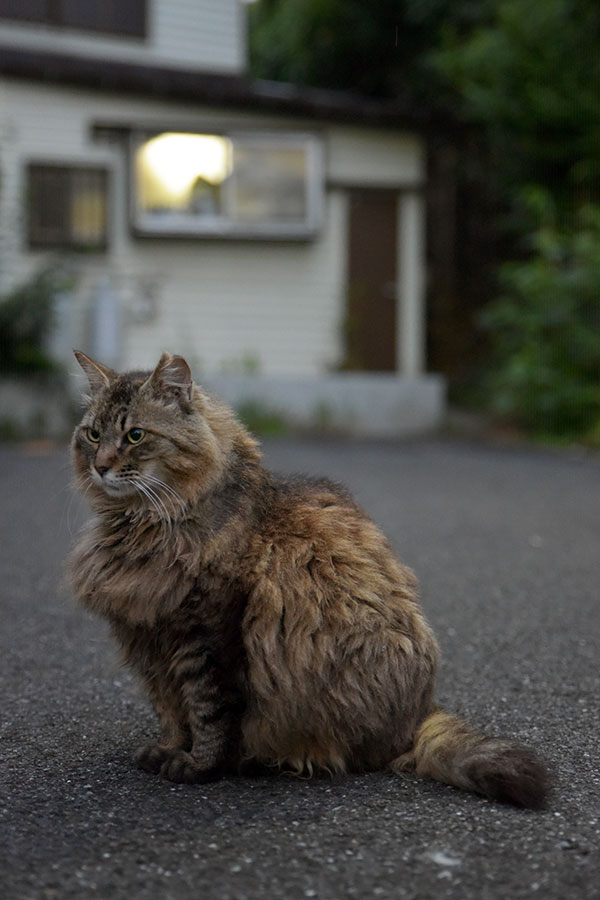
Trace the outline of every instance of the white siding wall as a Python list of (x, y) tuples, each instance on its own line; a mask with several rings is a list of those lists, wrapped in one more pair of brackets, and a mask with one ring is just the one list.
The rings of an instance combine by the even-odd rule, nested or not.
[(148, 0), (148, 33), (146, 39), (112, 36), (36, 24), (0, 21), (0, 42), (15, 47), (67, 53), (113, 60), (228, 73), (240, 73), (246, 69), (246, 26), (245, 5), (238, 0)]
[(335, 182), (362, 184), (368, 171), (377, 183), (396, 187), (416, 185), (423, 179), (423, 156), (419, 142), (390, 131), (365, 131), (358, 141), (344, 126), (319, 126), (325, 146), (327, 190), (324, 227), (314, 242), (282, 243), (263, 241), (187, 240), (133, 240), (126, 222), (127, 179), (124, 146), (120, 141), (92, 140), (89, 127), (97, 121), (148, 122), (207, 131), (227, 126), (311, 130), (311, 122), (246, 114), (235, 117), (189, 106), (116, 98), (62, 88), (7, 81), (0, 85), (0, 167), (3, 175), (0, 196), (0, 288), (4, 290), (42, 262), (45, 256), (26, 252), (24, 245), (24, 166), (29, 159), (108, 165), (112, 179), (111, 244), (108, 254), (78, 256), (73, 261), (79, 284), (74, 330), (83, 339), (86, 307), (101, 284), (117, 291), (124, 305), (120, 364), (151, 365), (163, 349), (186, 354), (201, 372), (239, 371), (255, 363), (267, 374), (317, 374), (340, 360), (345, 302), (346, 240), (346, 190)]
[(417, 136), (408, 134), (387, 133), (383, 139), (367, 129), (348, 126), (339, 126), (331, 131), (329, 138), (329, 158), (330, 162), (328, 174), (330, 183), (368, 187), (412, 187), (422, 184), (425, 178), (425, 162), (423, 145)]
[(160, 298), (157, 320), (130, 330), (126, 356), (145, 365), (155, 363), (163, 348), (189, 356), (198, 371), (242, 372), (249, 366), (257, 365), (260, 371), (284, 374), (313, 374), (338, 361), (341, 353), (340, 322), (343, 308), (344, 200), (338, 193), (329, 195), (323, 233), (318, 241), (295, 245), (264, 242), (239, 242), (205, 241), (192, 245), (181, 244), (152, 246), (141, 245), (134, 257), (140, 272), (154, 275)]

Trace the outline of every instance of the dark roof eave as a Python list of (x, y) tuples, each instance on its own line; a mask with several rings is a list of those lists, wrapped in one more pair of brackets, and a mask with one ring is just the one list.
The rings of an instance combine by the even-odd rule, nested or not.
[(430, 115), (395, 101), (377, 100), (348, 92), (319, 89), (278, 82), (250, 79), (245, 77), (102, 60), (69, 54), (43, 53), (0, 45), (0, 76), (72, 86), (108, 92), (128, 93), (134, 95), (242, 109), (252, 109), (270, 113), (357, 124), (374, 127), (409, 128), (416, 131), (427, 131), (432, 124)]

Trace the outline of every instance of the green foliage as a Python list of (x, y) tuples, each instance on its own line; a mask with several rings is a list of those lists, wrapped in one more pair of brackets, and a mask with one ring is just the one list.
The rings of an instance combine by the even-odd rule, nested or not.
[(56, 366), (48, 357), (44, 350), (45, 342), (53, 323), (53, 302), (57, 288), (57, 274), (51, 270), (43, 270), (25, 283), (17, 287), (0, 301), (0, 373), (25, 374), (55, 370)]
[(260, 401), (249, 399), (238, 405), (236, 411), (243, 424), (254, 434), (265, 437), (284, 436), (289, 430), (285, 418), (280, 412), (267, 406)]
[(523, 235), (531, 232), (525, 243), (527, 258), (501, 266), (499, 274), (503, 294), (482, 317), (495, 352), (485, 384), (492, 409), (532, 431), (565, 438), (600, 436), (600, 133), (600, 5), (594, 0), (496, 0), (493, 20), (464, 34), (447, 26), (441, 48), (435, 56), (437, 66), (460, 96), (463, 114), (485, 131), (495, 165), (490, 175), (496, 180), (506, 215), (503, 225), (512, 242), (511, 254), (518, 256), (523, 248)]
[(494, 411), (528, 429), (541, 434), (567, 437), (600, 435), (600, 206), (590, 205), (583, 208), (574, 229), (560, 229), (557, 224), (556, 209), (548, 193), (536, 189), (529, 194), (529, 206), (537, 212), (538, 226), (531, 236), (532, 255), (528, 260), (505, 264), (500, 272), (505, 293), (484, 312), (482, 323), (490, 332), (495, 357), (486, 384)]
[(437, 68), (457, 92), (462, 112), (470, 121), (483, 125), (494, 150), (499, 179), (513, 199), (517, 197), (523, 184), (536, 183), (550, 186), (557, 200), (568, 203), (594, 198), (599, 199), (600, 104), (598, 100), (598, 86), (600, 82), (600, 5), (594, 0), (496, 0), (494, 15), (488, 24), (463, 32), (449, 24), (445, 25), (440, 49), (434, 55)]

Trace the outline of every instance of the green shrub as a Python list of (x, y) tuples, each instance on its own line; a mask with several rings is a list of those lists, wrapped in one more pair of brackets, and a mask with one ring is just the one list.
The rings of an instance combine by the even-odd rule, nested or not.
[(237, 413), (241, 421), (253, 433), (265, 437), (283, 436), (290, 430), (283, 414), (257, 400), (248, 399), (237, 406)]
[(53, 270), (47, 269), (40, 272), (24, 283), (14, 289), (0, 301), (0, 374), (27, 374), (54, 371), (57, 367), (45, 352), (45, 344), (53, 322), (53, 304), (57, 289), (57, 275)]
[(558, 437), (577, 438), (600, 434), (600, 207), (591, 204), (583, 208), (574, 227), (569, 229), (557, 227), (555, 210), (548, 194), (539, 188), (529, 192), (529, 207), (537, 213), (537, 226), (531, 237), (531, 256), (524, 261), (505, 264), (501, 270), (502, 296), (487, 308), (482, 317), (482, 325), (489, 331), (493, 350), (493, 359), (485, 385), (492, 410), (530, 431)]

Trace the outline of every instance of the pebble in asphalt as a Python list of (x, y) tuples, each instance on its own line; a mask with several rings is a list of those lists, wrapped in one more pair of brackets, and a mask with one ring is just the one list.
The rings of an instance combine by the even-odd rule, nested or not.
[(70, 490), (67, 451), (5, 446), (0, 451), (2, 494), (0, 538), (2, 716), (0, 723), (0, 884), (4, 900), (99, 897), (231, 900), (318, 898), (600, 898), (599, 680), (600, 462), (592, 456), (428, 441), (393, 444), (283, 440), (266, 442), (266, 461), (277, 470), (324, 474), (344, 482), (387, 534), (403, 560), (417, 570), (425, 609), (438, 635), (444, 658), (437, 695), (440, 701), (489, 733), (509, 735), (535, 746), (553, 768), (555, 785), (548, 809), (540, 813), (499, 806), (438, 784), (386, 774), (306, 780), (281, 776), (229, 779), (206, 786), (176, 786), (134, 770), (129, 759), (133, 748), (154, 733), (155, 722), (138, 685), (119, 662), (104, 624), (75, 608), (60, 583), (62, 562), (86, 511)]

